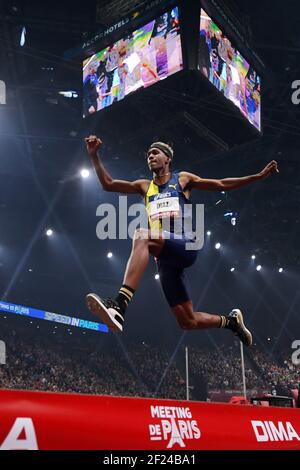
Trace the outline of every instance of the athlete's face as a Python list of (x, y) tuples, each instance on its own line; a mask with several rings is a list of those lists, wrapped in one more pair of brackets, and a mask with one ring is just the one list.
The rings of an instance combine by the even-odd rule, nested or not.
[(166, 154), (159, 149), (157, 148), (153, 148), (148, 151), (147, 158), (148, 168), (149, 166), (150, 171), (155, 172), (156, 172), (164, 168), (168, 168), (170, 159)]

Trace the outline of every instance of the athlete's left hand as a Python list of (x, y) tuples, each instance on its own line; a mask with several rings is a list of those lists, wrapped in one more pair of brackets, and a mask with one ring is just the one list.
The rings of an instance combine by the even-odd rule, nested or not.
[(267, 178), (267, 177), (273, 173), (279, 173), (277, 161), (273, 160), (272, 161), (268, 163), (264, 169), (259, 173), (260, 178), (263, 179)]

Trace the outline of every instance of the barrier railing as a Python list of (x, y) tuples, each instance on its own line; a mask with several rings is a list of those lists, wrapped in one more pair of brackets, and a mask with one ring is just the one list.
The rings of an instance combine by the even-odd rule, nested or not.
[(300, 449), (300, 409), (251, 406), (184, 401), (132, 398), (23, 391), (0, 390), (0, 450), (18, 449), (45, 450), (49, 449), (128, 450), (155, 450), (248, 449)]

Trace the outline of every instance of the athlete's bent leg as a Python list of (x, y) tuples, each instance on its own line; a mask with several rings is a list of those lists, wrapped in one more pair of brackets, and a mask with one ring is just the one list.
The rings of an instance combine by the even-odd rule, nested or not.
[(192, 301), (187, 301), (173, 307), (172, 310), (181, 328), (186, 330), (201, 329), (219, 328), (221, 324), (221, 316), (219, 315), (210, 314), (203, 312), (193, 312), (193, 305)]
[(232, 310), (228, 316), (210, 314), (203, 312), (194, 312), (192, 301), (186, 301), (171, 308), (181, 328), (187, 330), (189, 330), (219, 328), (226, 328), (230, 330), (247, 346), (251, 346), (252, 342), (252, 334), (245, 326), (242, 313), (239, 309)]

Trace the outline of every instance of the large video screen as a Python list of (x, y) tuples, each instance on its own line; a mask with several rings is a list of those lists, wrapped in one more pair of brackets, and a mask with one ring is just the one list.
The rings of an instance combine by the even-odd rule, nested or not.
[(83, 116), (85, 117), (107, 107), (139, 89), (148, 87), (161, 80), (181, 70), (183, 66), (179, 16), (178, 7), (175, 7), (125, 37), (83, 61)]
[(261, 131), (261, 80), (254, 69), (228, 39), (205, 11), (201, 8), (200, 25), (199, 54), (199, 69), (224, 96), (235, 104), (252, 125)]

